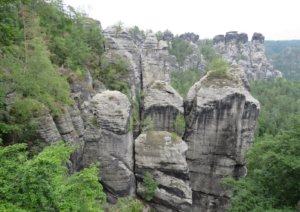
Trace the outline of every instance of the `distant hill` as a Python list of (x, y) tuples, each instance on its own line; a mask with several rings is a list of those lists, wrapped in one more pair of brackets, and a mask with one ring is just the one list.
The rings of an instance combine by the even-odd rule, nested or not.
[(284, 49), (288, 47), (294, 48), (292, 47), (300, 48), (300, 40), (286, 40), (274, 41), (266, 40), (264, 43), (265, 50), (269, 59), (273, 57), (277, 54), (281, 52)]

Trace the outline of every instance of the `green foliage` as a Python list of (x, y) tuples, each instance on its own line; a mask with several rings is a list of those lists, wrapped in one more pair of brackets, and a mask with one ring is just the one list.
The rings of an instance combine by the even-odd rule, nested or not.
[(273, 57), (275, 55), (279, 53), (284, 49), (288, 47), (295, 48), (300, 48), (300, 41), (298, 40), (288, 40), (274, 41), (266, 40), (264, 43), (265, 50), (269, 59)]
[(174, 120), (174, 128), (176, 133), (178, 134), (182, 132), (184, 132), (185, 128), (185, 121), (183, 115), (179, 114), (176, 116), (176, 120)]
[(119, 198), (117, 204), (110, 209), (109, 212), (142, 212), (144, 207), (142, 203), (142, 202), (139, 201), (134, 199), (135, 198), (132, 197), (128, 198)]
[(220, 56), (217, 56), (210, 64), (209, 68), (208, 69), (212, 72), (209, 72), (207, 78), (209, 81), (213, 79), (217, 79), (228, 78), (228, 74), (226, 72), (230, 67), (228, 63)]
[(175, 72), (176, 71), (171, 71), (171, 86), (184, 98), (188, 92), (191, 87), (195, 84), (202, 75), (202, 73), (197, 71), (199, 70), (197, 68), (196, 66), (192, 68), (191, 68), (184, 72), (180, 70)]
[(197, 41), (197, 44), (199, 49), (199, 53), (203, 55), (205, 61), (209, 62), (208, 63), (212, 62), (215, 58), (216, 56), (214, 50), (212, 49), (213, 41), (210, 39), (201, 39)]
[(177, 134), (174, 132), (173, 131), (171, 137), (175, 140), (177, 138)]
[(180, 66), (182, 66), (186, 57), (187, 56), (193, 53), (193, 49), (189, 42), (181, 38), (177, 35), (176, 35), (172, 43), (172, 47), (170, 48), (169, 46), (168, 50), (171, 55), (175, 55)]
[(251, 93), (255, 98), (259, 100), (261, 109), (255, 134), (257, 138), (257, 136), (262, 136), (265, 134), (276, 135), (281, 133), (285, 130), (288, 130), (293, 118), (292, 119), (293, 115), (299, 114), (300, 108), (300, 82), (287, 80), (283, 78), (272, 79), (272, 80), (268, 82), (264, 81), (250, 81), (251, 89)]
[(299, 160), (300, 162), (300, 117), (298, 116), (293, 118), (292, 124), (289, 126), (289, 130), (284, 133), (275, 137), (266, 135), (260, 139), (256, 140), (253, 146), (246, 155), (248, 172), (248, 175), (238, 181), (230, 178), (225, 181), (225, 185), (229, 186), (233, 194), (232, 202), (233, 206), (229, 211), (296, 211), (295, 206), (299, 200), (300, 192), (299, 181), (300, 165)]
[(129, 94), (129, 89), (127, 83), (124, 79), (119, 79), (123, 76), (127, 75), (126, 68), (128, 68), (129, 64), (122, 56), (115, 52), (113, 53), (114, 57), (114, 65), (108, 65), (108, 60), (104, 54), (101, 58), (102, 69), (99, 72), (98, 79), (105, 84), (106, 88), (112, 90), (117, 90), (125, 94)]
[(143, 187), (141, 191), (141, 195), (145, 200), (150, 201), (153, 199), (153, 195), (155, 194), (155, 191), (158, 186), (161, 183), (159, 183), (154, 180), (152, 175), (148, 172), (146, 172), (146, 177), (143, 181)]
[(133, 123), (132, 119), (130, 119), (129, 132), (132, 131), (133, 127)]
[(0, 209), (3, 211), (79, 211), (87, 210), (92, 211), (100, 211), (99, 204), (105, 201), (106, 196), (102, 191), (102, 186), (99, 182), (100, 178), (97, 177), (98, 171), (96, 167), (100, 164), (92, 164), (90, 169), (85, 169), (70, 176), (67, 175), (67, 167), (61, 166), (62, 162), (67, 162), (69, 155), (78, 147), (70, 147), (60, 141), (57, 145), (46, 147), (39, 155), (35, 156), (31, 160), (27, 160), (28, 153), (23, 150), (27, 148), (27, 144), (17, 144), (5, 147), (0, 147)]
[(154, 128), (153, 120), (152, 120), (150, 115), (149, 114), (143, 122), (143, 129), (142, 127), (143, 131), (152, 131)]

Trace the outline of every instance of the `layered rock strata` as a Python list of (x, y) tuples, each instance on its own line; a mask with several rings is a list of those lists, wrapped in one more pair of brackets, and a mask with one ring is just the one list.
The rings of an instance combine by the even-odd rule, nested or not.
[(153, 176), (154, 180), (160, 183), (151, 202), (151, 207), (159, 212), (184, 211), (188, 212), (191, 211), (192, 197), (192, 193), (189, 180), (189, 172), (185, 156), (187, 149), (186, 143), (180, 138), (172, 138), (170, 133), (163, 131), (149, 131), (141, 134), (135, 141), (135, 173), (137, 181), (137, 191), (140, 196), (144, 192), (143, 181), (148, 171)]
[(231, 66), (237, 65), (242, 68), (249, 79), (254, 80), (263, 80), (261, 79), (269, 80), (273, 77), (281, 77), (282, 75), (280, 71), (274, 70), (274, 65), (273, 67), (272, 61), (268, 61), (267, 58), (266, 53), (263, 46), (264, 42), (264, 36), (260, 33), (254, 33), (250, 46), (248, 44), (248, 35), (244, 33), (237, 33), (236, 31), (226, 32), (226, 36), (222, 35), (218, 35), (214, 37), (213, 42), (213, 47), (212, 47), (217, 55), (221, 55)]
[(188, 145), (187, 158), (188, 165), (190, 172), (190, 179), (193, 192), (193, 211), (201, 212), (212, 211), (225, 212), (226, 208), (230, 206), (230, 199), (229, 190), (222, 185), (221, 181), (231, 175), (236, 179), (246, 175), (247, 171), (244, 159), (240, 156), (246, 153), (244, 151), (252, 145), (254, 138), (254, 133), (260, 109), (259, 102), (250, 95), (249, 90), (249, 84), (241, 68), (227, 70), (228, 77), (221, 79), (209, 74), (212, 78), (210, 81), (206, 75), (192, 87), (187, 94), (185, 101), (185, 117), (187, 126), (184, 138)]
[(151, 130), (158, 131), (167, 131), (171, 133), (176, 132), (181, 137), (183, 136), (184, 130), (179, 131), (175, 129), (174, 124), (175, 119), (179, 115), (183, 115), (184, 111), (183, 104), (183, 99), (177, 92), (177, 91), (165, 82), (157, 80), (152, 83), (149, 88), (145, 91), (144, 98), (142, 114), (142, 120), (145, 120), (149, 115), (153, 122), (154, 129)]
[(115, 203), (119, 197), (127, 197), (135, 194), (136, 187), (135, 184), (134, 168), (133, 151), (133, 139), (132, 132), (129, 132), (129, 128), (131, 112), (131, 105), (127, 97), (123, 94), (117, 91), (106, 91), (102, 93), (95, 95), (88, 105), (88, 112), (86, 128), (84, 134), (84, 138), (85, 142), (82, 166), (87, 167), (92, 163), (102, 162), (99, 168), (99, 175), (101, 178), (101, 182), (107, 195), (107, 201), (110, 203)]

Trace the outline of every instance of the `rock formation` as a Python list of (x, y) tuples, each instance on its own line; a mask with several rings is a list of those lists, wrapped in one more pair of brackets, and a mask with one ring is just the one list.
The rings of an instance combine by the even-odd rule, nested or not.
[(248, 46), (248, 38), (247, 34), (243, 33), (237, 33), (236, 31), (226, 32), (226, 36), (222, 35), (218, 35), (214, 37), (213, 42), (213, 48), (216, 54), (221, 56), (232, 66), (237, 65), (242, 68), (249, 79), (254, 80), (261, 80), (263, 79), (268, 80), (272, 77), (280, 77), (282, 76), (281, 72), (274, 70), (272, 63), (272, 61), (268, 61), (266, 55), (263, 45), (264, 41), (264, 36), (259, 33), (254, 33), (250, 46)]
[(230, 205), (230, 201), (229, 190), (222, 185), (220, 181), (231, 175), (237, 179), (241, 176), (246, 175), (247, 171), (245, 165), (245, 160), (239, 156), (244, 155), (246, 148), (250, 147), (254, 139), (254, 133), (260, 109), (259, 102), (251, 96), (248, 90), (250, 87), (242, 69), (231, 69), (227, 71), (228, 77), (223, 79), (215, 78), (209, 80), (206, 75), (191, 88), (188, 93), (185, 100), (185, 115), (187, 127), (184, 138), (188, 145), (187, 158), (193, 195), (193, 211), (201, 212), (211, 211), (226, 212), (225, 208)]
[[(129, 66), (125, 69), (128, 74), (120, 78), (126, 80), (128, 86), (131, 91), (131, 97), (135, 100), (135, 95), (136, 89), (141, 88), (141, 77), (140, 54), (138, 48), (134, 44), (132, 39), (129, 34), (125, 31), (121, 30), (122, 31), (117, 31), (112, 25), (103, 31), (103, 34), (106, 40), (105, 51), (102, 57), (106, 57), (108, 60), (108, 65), (116, 65), (117, 58), (120, 56), (127, 62)], [(101, 64), (103, 69), (104, 64)]]
[[(145, 91), (144, 98), (143, 108), (142, 113), (142, 120), (145, 120), (147, 116), (150, 116), (153, 122), (154, 127), (153, 131), (167, 131), (171, 133), (177, 131), (174, 127), (174, 122), (176, 119), (177, 115), (183, 115), (184, 111), (183, 104), (183, 98), (178, 94), (176, 90), (166, 83), (162, 81), (157, 80), (151, 84), (149, 88)], [(177, 134), (182, 137), (184, 132), (181, 131)]]
[(129, 132), (129, 127), (131, 112), (131, 105), (127, 97), (123, 94), (117, 91), (105, 91), (105, 92), (95, 95), (91, 101), (89, 102), (88, 109), (87, 123), (84, 135), (85, 142), (82, 166), (87, 167), (92, 163), (102, 162), (99, 168), (99, 177), (101, 177), (101, 182), (107, 195), (107, 201), (110, 203), (115, 203), (119, 197), (127, 197), (135, 194), (135, 185), (133, 153), (133, 139), (132, 132)]
[(180, 137), (172, 138), (170, 133), (162, 131), (151, 131), (142, 133), (135, 141), (135, 172), (137, 180), (137, 191), (141, 196), (143, 192), (143, 180), (146, 176), (146, 172), (149, 172), (154, 178), (154, 180), (160, 183), (157, 189), (151, 204), (152, 208), (159, 212), (174, 211), (178, 211), (187, 212), (191, 211), (192, 197), (192, 193), (189, 180), (189, 172), (185, 156), (187, 149), (187, 145)]
[(184, 40), (190, 41), (196, 44), (196, 43), (199, 39), (199, 35), (192, 33), (184, 33), (186, 34), (182, 34), (181, 33), (180, 38), (186, 39)]
[(143, 90), (147, 90), (146, 89), (151, 82), (157, 80), (161, 80), (170, 84), (170, 80), (169, 59), (169, 54), (167, 49), (167, 45), (165, 41), (162, 41), (158, 42), (156, 37), (154, 33), (149, 33), (143, 45), (141, 57), (142, 67), (142, 76)]

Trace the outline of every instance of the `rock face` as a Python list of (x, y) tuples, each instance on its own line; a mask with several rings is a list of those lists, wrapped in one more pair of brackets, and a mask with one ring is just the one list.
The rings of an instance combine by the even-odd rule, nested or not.
[(174, 37), (173, 33), (169, 32), (165, 32), (167, 33), (164, 33), (163, 40), (166, 41), (171, 41), (172, 42), (174, 38)]
[[(126, 69), (127, 75), (122, 76), (121, 79), (124, 79), (127, 83), (127, 84), (131, 91), (131, 97), (135, 100), (135, 95), (136, 89), (141, 89), (141, 77), (140, 54), (138, 49), (135, 45), (130, 35), (126, 31), (122, 31), (118, 32), (116, 30), (112, 25), (103, 31), (103, 34), (107, 42), (106, 41), (105, 47), (105, 51), (102, 57), (106, 57), (108, 60), (108, 65), (116, 65), (120, 55), (129, 65)], [(101, 65), (103, 69), (104, 68), (102, 63)]]
[(170, 80), (169, 59), (169, 55), (166, 42), (161, 40), (159, 44), (156, 37), (154, 33), (149, 33), (143, 45), (141, 57), (142, 65), (142, 75), (143, 89), (146, 90), (146, 89), (151, 82), (157, 80), (161, 80), (170, 84)]
[(221, 55), (231, 66), (237, 65), (242, 68), (249, 79), (254, 80), (261, 80), (263, 79), (268, 80), (272, 77), (280, 77), (282, 76), (281, 72), (274, 70), (272, 63), (272, 61), (268, 61), (266, 55), (263, 45), (264, 43), (264, 36), (260, 33), (254, 33), (250, 46), (248, 46), (248, 38), (247, 34), (243, 33), (237, 33), (237, 31), (226, 32), (226, 36), (222, 35), (218, 35), (214, 37), (213, 42), (213, 47), (212, 47), (217, 55)]
[(193, 211), (201, 212), (212, 211), (223, 212), (230, 204), (229, 190), (222, 185), (220, 181), (231, 175), (237, 179), (241, 176), (245, 176), (247, 172), (244, 159), (239, 156), (245, 154), (245, 149), (250, 147), (254, 139), (254, 133), (260, 109), (259, 102), (250, 95), (249, 90), (248, 83), (242, 69), (231, 69), (227, 71), (229, 78), (208, 80), (206, 75), (191, 88), (188, 93), (185, 100), (185, 117), (187, 126), (184, 138), (189, 147), (187, 153), (187, 160), (190, 173), (190, 177), (193, 194)]
[(135, 172), (137, 180), (137, 191), (141, 196), (143, 192), (143, 180), (146, 176), (146, 172), (148, 172), (153, 176), (154, 180), (160, 183), (157, 189), (151, 204), (152, 208), (159, 212), (174, 211), (184, 211), (188, 212), (191, 211), (192, 197), (192, 193), (189, 180), (189, 172), (185, 156), (187, 149), (187, 144), (178, 137), (176, 139), (172, 138), (170, 133), (162, 131), (149, 131), (141, 134), (135, 141)]
[[(183, 115), (184, 111), (183, 104), (183, 98), (178, 94), (176, 90), (166, 83), (162, 81), (157, 80), (151, 84), (149, 88), (145, 91), (144, 98), (143, 108), (142, 113), (142, 120), (145, 120), (147, 116), (150, 116), (153, 122), (154, 127), (153, 131), (167, 131), (171, 133), (176, 131), (174, 126), (174, 122), (176, 119), (177, 115)], [(177, 132), (180, 137), (182, 137), (184, 132), (182, 131)]]
[(95, 95), (89, 103), (88, 108), (87, 122), (84, 137), (85, 142), (83, 158), (83, 166), (86, 167), (93, 163), (101, 162), (99, 169), (99, 175), (101, 178), (101, 182), (107, 195), (107, 201), (110, 203), (115, 203), (118, 197), (127, 197), (135, 194), (136, 187), (135, 184), (135, 177), (133, 171), (134, 164), (133, 159), (133, 139), (132, 132), (129, 132), (129, 127), (131, 112), (131, 105), (127, 97), (123, 94), (117, 91), (106, 91), (102, 93)]
[(184, 40), (190, 41), (194, 43), (196, 43), (199, 39), (199, 35), (192, 33), (184, 33), (186, 34), (182, 34), (181, 33), (180, 38), (186, 39)]

